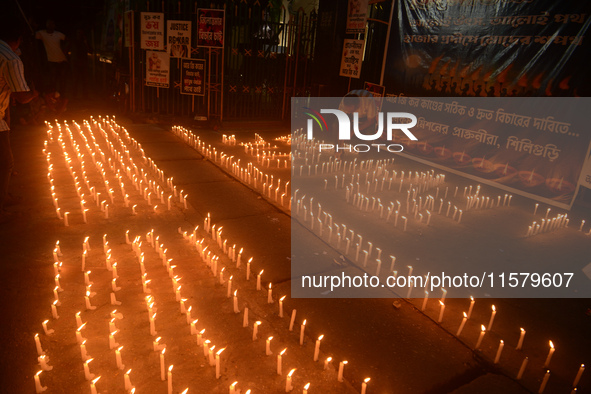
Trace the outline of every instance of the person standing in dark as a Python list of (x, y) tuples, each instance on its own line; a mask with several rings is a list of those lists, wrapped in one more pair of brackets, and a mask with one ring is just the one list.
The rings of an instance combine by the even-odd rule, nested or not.
[(8, 112), (11, 96), (19, 102), (23, 104), (29, 102), (38, 96), (38, 92), (34, 90), (30, 91), (24, 76), (23, 64), (16, 52), (22, 40), (22, 27), (16, 22), (9, 20), (2, 20), (0, 23), (0, 217), (2, 221), (6, 220), (8, 213), (5, 211), (4, 206), (14, 162), (10, 142), (10, 121)]
[(64, 34), (55, 30), (55, 23), (52, 19), (48, 19), (46, 23), (46, 30), (37, 31), (36, 38), (42, 41), (44, 46), (47, 57), (48, 70), (46, 92), (46, 100), (50, 101), (61, 97), (61, 101), (64, 107), (66, 102), (66, 84), (69, 65), (67, 58), (62, 48), (62, 45), (67, 37)]

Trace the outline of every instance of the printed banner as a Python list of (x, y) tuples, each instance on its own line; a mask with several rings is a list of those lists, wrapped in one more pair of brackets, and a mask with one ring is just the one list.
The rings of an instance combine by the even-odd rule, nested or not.
[(368, 0), (349, 0), (348, 5), (346, 32), (348, 34), (356, 34), (365, 32), (368, 8)]
[(146, 51), (146, 86), (169, 88), (169, 82), (170, 58), (167, 52), (160, 51)]
[(588, 155), (586, 162), (581, 173), (580, 182), (579, 180), (580, 185), (585, 187), (591, 189), (591, 156)]
[(532, 1), (510, 0), (468, 1), (437, 1), (397, 0), (389, 44), (384, 82), (389, 93), (418, 97), (439, 96), (490, 97), (539, 96), (587, 97), (591, 92), (591, 78), (586, 65), (591, 42), (587, 36), (591, 11), (591, 3), (572, 0), (557, 1), (545, 0)]
[(158, 50), (164, 50), (164, 13), (141, 12), (141, 49)]
[(225, 24), (224, 15), (224, 10), (214, 9), (198, 9), (197, 16), (197, 46), (204, 47), (211, 47), (224, 48), (224, 30)]
[(187, 58), (191, 56), (191, 21), (185, 21), (169, 20), (167, 23), (167, 46), (170, 57), (177, 58)]
[(375, 84), (368, 82), (364, 82), (364, 90), (371, 92), (374, 97), (384, 97), (385, 89), (385, 87), (381, 85)]
[(133, 11), (126, 11), (124, 14), (124, 46), (127, 47), (133, 47), (134, 34), (133, 30), (134, 26), (133, 21)]
[(181, 94), (186, 94), (204, 96), (205, 92), (204, 75), (205, 77), (205, 60), (197, 59), (182, 59), (181, 64)]
[(355, 78), (359, 78), (360, 76), (362, 61), (363, 57), (364, 41), (362, 40), (345, 39), (343, 45), (343, 51), (339, 74), (341, 76)]
[(396, 141), (404, 146), (404, 154), (452, 170), (457, 173), (503, 189), (569, 210), (574, 200), (576, 187), (586, 158), (591, 137), (586, 131), (585, 113), (591, 106), (590, 98), (412, 98), (400, 95), (387, 97), (385, 107), (412, 113), (417, 117), (417, 125), (412, 129), (419, 141), (399, 137)]

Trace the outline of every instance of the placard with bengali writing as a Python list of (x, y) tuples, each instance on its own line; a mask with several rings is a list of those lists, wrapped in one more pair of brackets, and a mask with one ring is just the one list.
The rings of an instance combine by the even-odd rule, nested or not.
[(343, 49), (339, 75), (347, 77), (356, 78), (360, 77), (363, 55), (364, 41), (362, 40), (345, 39), (343, 45)]
[(164, 50), (164, 27), (165, 19), (163, 13), (143, 12), (141, 14), (141, 48), (149, 50)]
[(198, 9), (197, 16), (197, 46), (204, 47), (209, 47), (224, 48), (224, 26), (225, 18), (224, 10), (214, 9)]
[(199, 59), (182, 59), (181, 64), (181, 93), (184, 94), (204, 96), (205, 94), (205, 88), (204, 79), (206, 67), (205, 60)]

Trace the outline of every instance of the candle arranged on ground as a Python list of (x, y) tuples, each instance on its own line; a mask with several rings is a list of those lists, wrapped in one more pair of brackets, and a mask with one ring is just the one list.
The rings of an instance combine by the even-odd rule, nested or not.
[(549, 352), (545, 361), (543, 367), (546, 368), (549, 366), (550, 362), (555, 351), (555, 348), (553, 343), (550, 339), (549, 344), (550, 347)]

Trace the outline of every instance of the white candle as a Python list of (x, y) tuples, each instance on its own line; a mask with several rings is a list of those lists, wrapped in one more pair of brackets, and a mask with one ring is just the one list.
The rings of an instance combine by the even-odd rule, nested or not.
[(367, 387), (367, 383), (371, 380), (370, 379), (368, 376), (362, 383), (361, 394), (366, 394)]
[(217, 351), (215, 359), (216, 375), (216, 379), (219, 379), (221, 375), (220, 358), (221, 353), (226, 349), (224, 348), (221, 349)]
[(550, 339), (549, 344), (550, 347), (548, 355), (544, 363), (543, 368), (547, 368), (549, 366), (553, 353), (554, 355), (555, 348), (552, 341)]
[(116, 296), (114, 292), (111, 292), (110, 295), (110, 299), (111, 305), (121, 305), (121, 302), (116, 299)]
[(469, 310), (467, 316), (468, 319), (470, 319), (471, 315), (474, 305), (475, 301), (473, 297), (471, 295), (470, 298), (470, 303)]
[(289, 331), (293, 331), (293, 328), (295, 320), (296, 314), (296, 310), (294, 309), (293, 308), (290, 322)]
[(277, 356), (277, 373), (278, 375), (282, 375), (282, 357), (285, 352), (286, 352), (287, 348), (284, 348)]
[(124, 365), (122, 364), (121, 353), (121, 349), (124, 347), (122, 346), (121, 346), (115, 350), (116, 358), (116, 362), (118, 369), (122, 370), (124, 369)]
[(481, 332), (480, 332), (478, 340), (476, 344), (475, 349), (479, 349), (482, 342), (484, 336), (486, 332), (486, 327), (483, 325), (481, 325)]
[(310, 386), (310, 383), (308, 383), (304, 386), (303, 393), (301, 394), (308, 394), (308, 390)]
[(257, 338), (258, 328), (258, 326), (262, 324), (260, 321), (256, 321), (253, 326), (253, 334), (252, 339), (254, 342)]
[(149, 315), (150, 329), (150, 334), (153, 336), (155, 336), (157, 333), (155, 329), (155, 321), (156, 313), (152, 314), (154, 315)]
[[(247, 263), (246, 272), (246, 280), (248, 281), (250, 277), (251, 270), (251, 266), (252, 258), (250, 258)], [(260, 275), (262, 274), (262, 270), (261, 273), (257, 279), (257, 290), (260, 290)]]
[(87, 361), (90, 358), (87, 353), (86, 345), (86, 340), (84, 340), (80, 345), (80, 347), (81, 357), (83, 361)]
[(64, 215), (64, 224), (66, 227), (69, 226), (68, 215), (69, 217), (69, 212), (65, 212)]
[(44, 371), (48, 371), (53, 369), (53, 367), (48, 365), (48, 359), (46, 355), (43, 355), (38, 357), (38, 363), (39, 363), (42, 370)]
[(167, 380), (168, 378), (168, 394), (172, 394), (173, 390), (172, 385), (172, 373), (173, 365), (170, 365), (168, 369)]
[(110, 349), (115, 349), (113, 348), (119, 347), (119, 345), (115, 340), (115, 334), (119, 331), (114, 331), (109, 334), (109, 343)]
[(324, 365), (324, 370), (327, 370), (330, 363), (331, 363), (332, 359), (332, 357), (329, 357), (325, 360)]
[(234, 291), (233, 303), (234, 309), (234, 313), (239, 313), (238, 304), (237, 294), (237, 290)]
[(237, 380), (236, 382), (233, 382), (229, 387), (229, 394), (237, 394), (236, 387), (237, 383), (238, 384)]
[(42, 326), (46, 335), (50, 335), (54, 333), (54, 330), (52, 329), (48, 329), (47, 324), (49, 320), (44, 320), (46, 321), (42, 322)]
[(96, 387), (96, 385), (97, 381), (101, 378), (100, 376), (91, 381), (90, 387), (91, 391), (91, 394), (97, 394)]
[(129, 376), (131, 369), (130, 369), (124, 373), (124, 384), (125, 390), (130, 391), (132, 390), (132, 387), (131, 382)]
[(83, 338), (81, 332), (81, 330), (85, 327), (86, 323), (84, 323), (79, 326), (76, 331), (76, 335), (77, 343), (80, 344), (82, 343), (84, 339)]
[(516, 350), (521, 350), (523, 345), (524, 337), (527, 331), (522, 328), (520, 328), (520, 337), (517, 345)]
[(304, 340), (304, 336), (306, 321), (305, 319), (301, 325), (300, 334), (300, 345), (303, 345)]
[(543, 393), (545, 389), (550, 376), (550, 370), (547, 370), (543, 378), (542, 382), (538, 391), (538, 394), (542, 394)]
[(267, 338), (266, 343), (266, 355), (268, 356), (272, 354), (270, 347), (271, 341), (273, 338), (273, 336), (271, 336)]
[(572, 386), (576, 388), (580, 380), (585, 369), (585, 365), (583, 364), (582, 363), (573, 382)]
[(296, 369), (294, 367), (288, 374), (286, 380), (286, 384), (285, 391), (288, 392), (292, 391), (293, 390), (292, 381), (292, 376)]
[(321, 341), (323, 339), (324, 335), (320, 335), (317, 340), (315, 345), (315, 349), (314, 354), (313, 361), (317, 361), (318, 360), (320, 347)]
[(76, 323), (78, 327), (82, 325), (82, 321), (80, 316), (81, 312), (77, 312), (75, 315), (76, 321)]
[(283, 318), (283, 302), (286, 297), (287, 296), (284, 296), (279, 299), (279, 317)]
[(248, 325), (248, 307), (246, 307), (244, 308), (243, 319), (243, 327), (247, 327)]
[(459, 328), (456, 334), (457, 337), (459, 337), (464, 327), (467, 320), (467, 316), (466, 312), (463, 312), (463, 318)]
[(165, 361), (164, 356), (166, 349), (163, 349), (160, 354), (160, 364), (161, 380), (164, 381), (165, 379)]
[(34, 377), (36, 393), (41, 393), (46, 390), (47, 390), (47, 388), (46, 386), (42, 386), (40, 382), (40, 376), (39, 376), (43, 371), (41, 370), (37, 372)]
[(89, 364), (93, 359), (91, 358), (87, 360), (86, 360), (83, 365), (85, 375), (85, 379), (88, 380), (92, 380), (95, 376), (95, 375), (90, 373), (89, 368)]
[(494, 305), (492, 305), (492, 311), (491, 315), (487, 329), (487, 331), (490, 331), (493, 325), (494, 319), (496, 315), (496, 309)]
[(339, 382), (343, 382), (343, 380), (344, 366), (349, 362), (347, 361), (342, 361), (341, 363), (340, 361), (339, 367), (337, 379)]
[(439, 313), (438, 323), (441, 323), (442, 321), (445, 309), (445, 302), (444, 304), (441, 300), (439, 301), (440, 305), (440, 315)]
[(496, 364), (499, 362), (501, 355), (502, 352), (504, 347), (504, 341), (502, 340), (500, 340), (499, 346), (494, 360), (494, 364)]
[(425, 290), (425, 294), (421, 309), (421, 311), (424, 311), (426, 308), (429, 297), (429, 292)]
[(37, 335), (36, 333), (34, 338), (36, 347), (36, 349), (39, 357), (40, 356), (45, 355), (45, 353), (42, 349), (39, 337), (38, 333)]
[(267, 301), (269, 304), (273, 303), (272, 296), (272, 285), (273, 284), (269, 283), (268, 290), (268, 294)]

